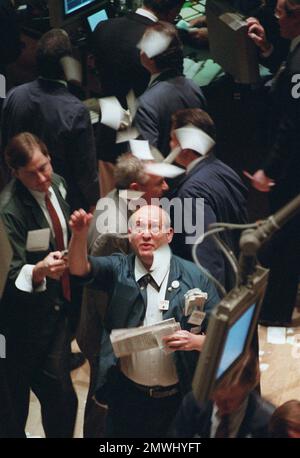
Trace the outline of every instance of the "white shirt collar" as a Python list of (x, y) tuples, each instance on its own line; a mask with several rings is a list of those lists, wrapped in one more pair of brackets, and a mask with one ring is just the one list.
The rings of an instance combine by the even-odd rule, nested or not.
[(148, 10), (147, 10), (143, 8), (139, 8), (136, 10), (136, 14), (138, 14), (142, 16), (147, 17), (149, 19), (154, 22), (158, 22), (158, 19), (156, 15)]
[(154, 81), (158, 78), (161, 73), (155, 73), (151, 75), (150, 80), (148, 86), (149, 87), (150, 87)]
[(204, 155), (205, 156), (201, 156), (195, 159), (190, 163), (188, 165), (186, 168), (186, 174), (190, 172), (197, 164), (203, 160), (206, 156)]
[(292, 39), (290, 46), (290, 52), (293, 52), (294, 50), (300, 42), (300, 35), (296, 36), (296, 37)]
[(171, 252), (169, 245), (165, 244), (159, 248), (154, 252), (154, 260), (152, 265), (149, 271), (145, 268), (138, 256), (135, 257), (135, 277), (136, 281), (137, 281), (150, 272), (157, 285), (161, 286), (162, 283), (170, 268)]
[[(41, 192), (29, 189), (28, 189), (29, 191), (36, 200), (39, 204), (40, 203), (44, 204), (45, 202), (45, 198), (46, 194), (45, 192)], [(48, 192), (49, 197), (51, 198), (52, 193), (54, 192), (52, 187), (49, 187)]]

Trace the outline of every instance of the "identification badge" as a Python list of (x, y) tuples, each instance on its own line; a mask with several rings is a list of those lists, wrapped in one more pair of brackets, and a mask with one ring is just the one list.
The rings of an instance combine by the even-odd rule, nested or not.
[(206, 313), (198, 310), (194, 310), (188, 321), (189, 324), (194, 324), (192, 325), (200, 326), (202, 323), (206, 315)]
[(28, 231), (27, 236), (26, 246), (26, 250), (30, 252), (46, 251), (49, 249), (50, 233), (50, 228), (45, 228), (43, 229)]
[(159, 310), (163, 311), (167, 311), (169, 308), (169, 301), (167, 300), (161, 300), (159, 306)]

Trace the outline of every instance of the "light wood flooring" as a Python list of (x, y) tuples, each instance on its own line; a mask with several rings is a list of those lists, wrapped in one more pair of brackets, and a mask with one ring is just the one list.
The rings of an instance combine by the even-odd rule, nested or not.
[[(296, 399), (300, 400), (300, 314), (296, 313), (293, 323), (294, 327), (285, 329), (285, 337), (286, 343), (282, 344), (268, 343), (267, 338), (268, 328), (259, 326), (260, 358), (262, 395), (277, 406), (290, 399)], [(88, 387), (89, 371), (89, 366), (86, 362), (82, 367), (72, 372), (72, 377), (79, 401), (79, 405), (77, 421), (75, 432), (75, 437), (79, 438), (82, 437), (82, 429), (85, 400)], [(29, 418), (27, 423), (26, 432), (29, 437), (44, 437), (43, 429), (41, 425), (39, 402), (32, 393), (31, 397)], [(73, 344), (73, 350), (76, 350), (76, 344)]]

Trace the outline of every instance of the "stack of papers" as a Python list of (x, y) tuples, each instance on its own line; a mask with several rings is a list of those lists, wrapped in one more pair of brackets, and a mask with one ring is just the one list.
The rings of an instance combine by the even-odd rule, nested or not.
[(119, 358), (133, 353), (156, 348), (164, 348), (162, 338), (171, 334), (181, 329), (180, 324), (176, 322), (174, 318), (161, 321), (153, 325), (137, 327), (135, 328), (112, 330), (110, 337), (115, 355)]

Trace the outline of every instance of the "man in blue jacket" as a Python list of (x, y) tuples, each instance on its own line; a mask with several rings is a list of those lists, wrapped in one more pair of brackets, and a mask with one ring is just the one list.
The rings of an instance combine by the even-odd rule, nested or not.
[[(194, 221), (196, 217), (197, 205), (197, 199), (203, 198), (204, 210), (204, 231), (207, 231), (209, 224), (217, 222), (244, 224), (248, 221), (246, 206), (247, 191), (240, 178), (234, 171), (214, 155), (213, 150), (215, 135), (215, 126), (209, 115), (201, 109), (186, 109), (177, 111), (172, 118), (171, 144), (172, 148), (179, 146), (181, 150), (176, 158), (177, 163), (186, 168), (186, 173), (173, 191), (172, 197), (179, 197), (184, 203), (184, 199), (192, 199), (190, 220)], [(221, 251), (212, 238), (207, 238), (197, 246), (197, 256), (202, 266), (206, 268), (215, 278), (229, 289), (233, 286), (232, 273)], [(192, 252), (193, 244), (187, 244), (185, 231), (175, 234), (173, 245), (174, 253), (186, 259), (192, 260)], [(237, 256), (240, 232), (236, 231), (227, 231), (221, 234), (222, 239)], [(183, 140), (185, 131), (187, 135), (187, 141), (190, 142), (191, 134), (195, 133), (197, 141), (192, 145)]]

